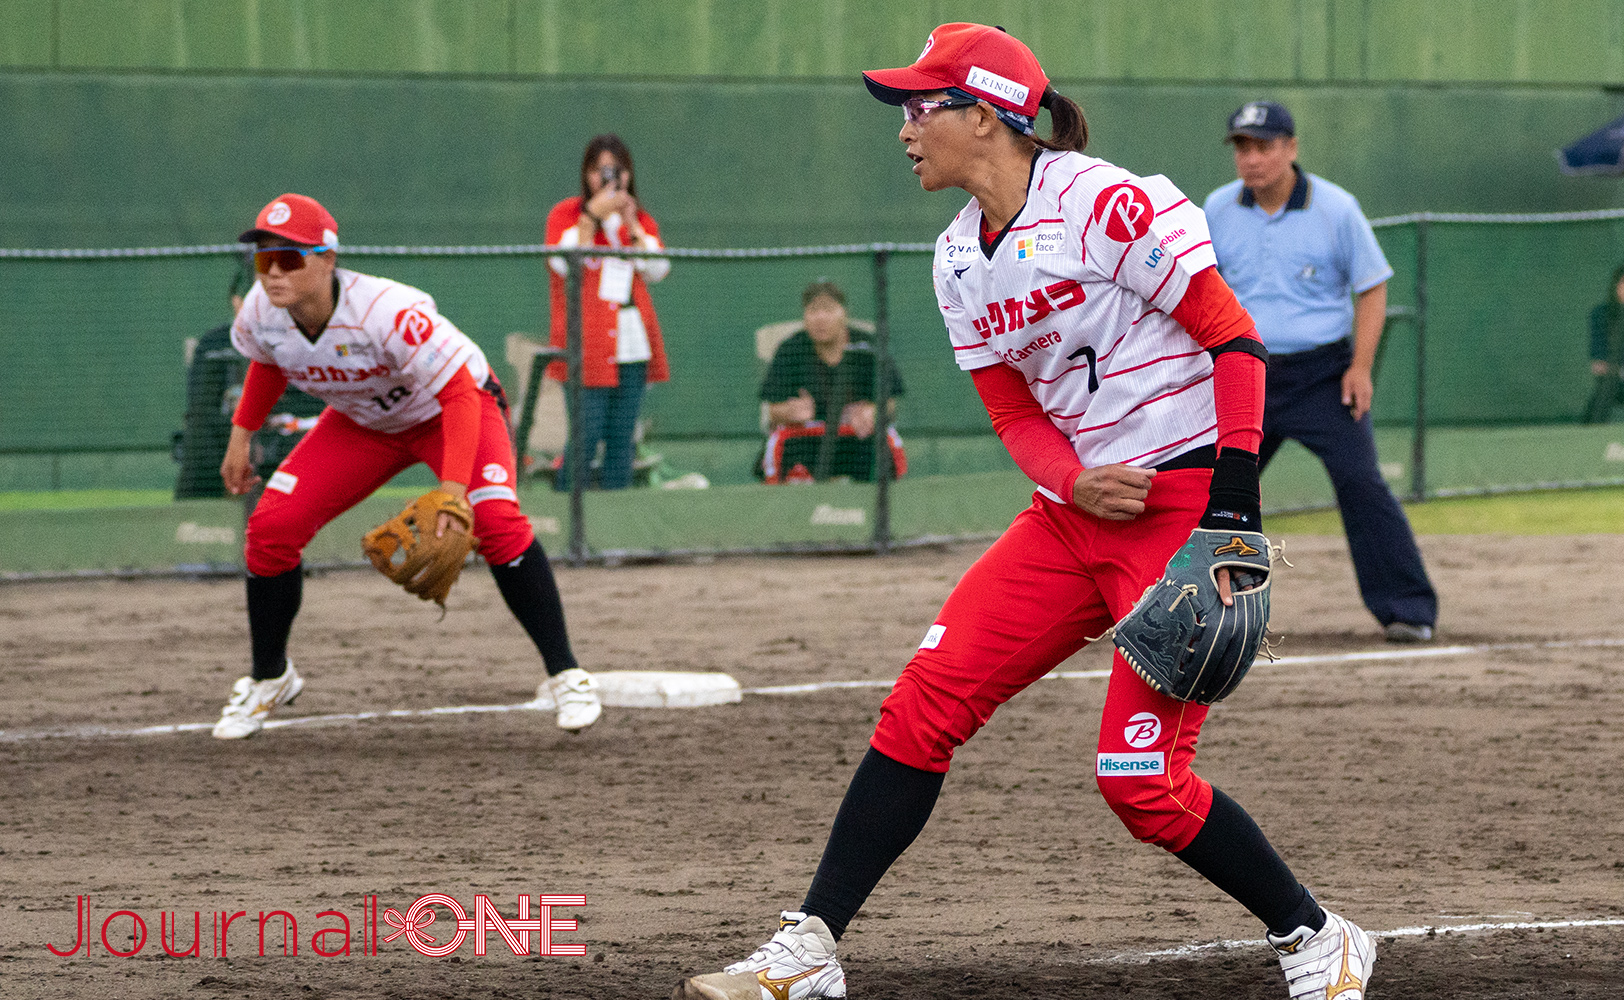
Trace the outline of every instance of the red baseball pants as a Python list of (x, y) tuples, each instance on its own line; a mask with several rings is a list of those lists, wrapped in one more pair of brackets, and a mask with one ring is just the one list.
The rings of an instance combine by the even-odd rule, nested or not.
[[(254, 576), (274, 576), (299, 566), (303, 548), (321, 527), (364, 499), (403, 470), (421, 460), (439, 477), (444, 447), (439, 416), (394, 435), (364, 428), (330, 407), (278, 468), (250, 518), (246, 530), (245, 563)], [(517, 479), (514, 452), (499, 403), (488, 393), (481, 392), (480, 435), (467, 499), (474, 508), (474, 534), (480, 539), (479, 552), (489, 564), (504, 564), (525, 551), (535, 537), (531, 526), (520, 510), (514, 488)]]
[[(1130, 521), (1106, 520), (1037, 495), (1006, 532), (964, 575), (884, 703), (871, 745), (894, 760), (925, 771), (946, 772), (954, 750), (986, 723), (998, 706), (1047, 673), (1128, 612), (1196, 526), (1207, 503), (1210, 470), (1186, 469), (1158, 473), (1142, 514)], [(1107, 689), (1097, 747), (1096, 780), (1108, 804), (1136, 837), (1177, 852), (1187, 846), (1204, 824), (1212, 799), (1211, 786), (1189, 769), (1207, 707), (1179, 701), (1155, 692), (1116, 654)]]

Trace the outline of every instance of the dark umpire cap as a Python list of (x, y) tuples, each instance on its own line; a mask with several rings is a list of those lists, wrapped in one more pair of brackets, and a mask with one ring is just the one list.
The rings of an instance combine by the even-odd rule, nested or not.
[(1295, 136), (1294, 121), (1289, 111), (1282, 104), (1266, 101), (1254, 101), (1243, 105), (1229, 117), (1226, 141), (1242, 136), (1268, 140), (1284, 136)]

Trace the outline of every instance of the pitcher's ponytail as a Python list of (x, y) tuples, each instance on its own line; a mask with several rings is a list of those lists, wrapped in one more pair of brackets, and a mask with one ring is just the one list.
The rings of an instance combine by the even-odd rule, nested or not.
[(1051, 86), (1044, 91), (1039, 106), (1048, 109), (1051, 115), (1052, 135), (1047, 139), (1034, 136), (1033, 141), (1042, 148), (1055, 151), (1083, 151), (1088, 141), (1087, 123), (1082, 110), (1076, 102), (1062, 95)]

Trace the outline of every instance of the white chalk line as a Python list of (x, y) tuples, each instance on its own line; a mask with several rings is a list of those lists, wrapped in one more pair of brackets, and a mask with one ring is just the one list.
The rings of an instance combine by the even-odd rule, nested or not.
[[(435, 716), (553, 710), (550, 705), (544, 709), (534, 702), (505, 705), (475, 705), (340, 713), (266, 720), (262, 727), (267, 730), (295, 726), (329, 724), (377, 719), (427, 717)], [(215, 722), (158, 725), (127, 729), (98, 726), (89, 726), (50, 730), (18, 731), (0, 731), (0, 743), (48, 739), (85, 739), (163, 735), (212, 730)]]
[[(1486, 922), (1466, 924), (1444, 924), (1403, 927), (1390, 930), (1369, 932), (1377, 938), (1422, 937), (1436, 935), (1478, 933), (1519, 930), (1556, 930), (1578, 928), (1601, 928), (1624, 927), (1624, 919), (1617, 918), (1538, 921)], [(1155, 959), (1199, 957), (1209, 952), (1268, 946), (1266, 939), (1250, 940), (1222, 940), (1149, 951), (1123, 953), (1094, 961), (1099, 964), (1148, 962)]]
[[(1256, 666), (1288, 666), (1449, 657), (1494, 652), (1551, 650), (1581, 648), (1624, 648), (1624, 638), (1599, 639), (1403, 648), (1351, 652), (1347, 653), (1283, 656), (1272, 660), (1259, 660)], [(741, 689), (744, 694), (771, 695), (791, 695), (838, 689), (892, 687), (895, 679), (834, 681), (748, 688)], [(1109, 678), (1111, 670), (1057, 671), (1044, 675), (1040, 680), (1076, 680)]]
[[(1422, 647), (1280, 657), (1273, 661), (1262, 661), (1258, 666), (1288, 666), (1435, 658), (1498, 652), (1601, 648), (1624, 648), (1624, 637), (1578, 640)], [(516, 704), (452, 706), (339, 713), (266, 720), (264, 728), (268, 730), (292, 726), (333, 724), (374, 720), (543, 710), (534, 701)], [(94, 739), (167, 735), (212, 730), (213, 722), (156, 725), (125, 729), (102, 726), (88, 726), (42, 730), (0, 730), (0, 743), (53, 739)], [(834, 690), (892, 688), (895, 678), (813, 682), (802, 684), (742, 688), (742, 694), (768, 696), (795, 695)], [(1053, 671), (1040, 680), (1085, 680), (1109, 678), (1110, 670)]]

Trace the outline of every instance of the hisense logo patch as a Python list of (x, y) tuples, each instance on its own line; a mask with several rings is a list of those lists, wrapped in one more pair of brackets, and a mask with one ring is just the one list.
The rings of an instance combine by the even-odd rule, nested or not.
[(1161, 752), (1149, 752), (1145, 753), (1097, 753), (1096, 772), (1098, 777), (1115, 776), (1158, 775), (1165, 774), (1165, 754)]

